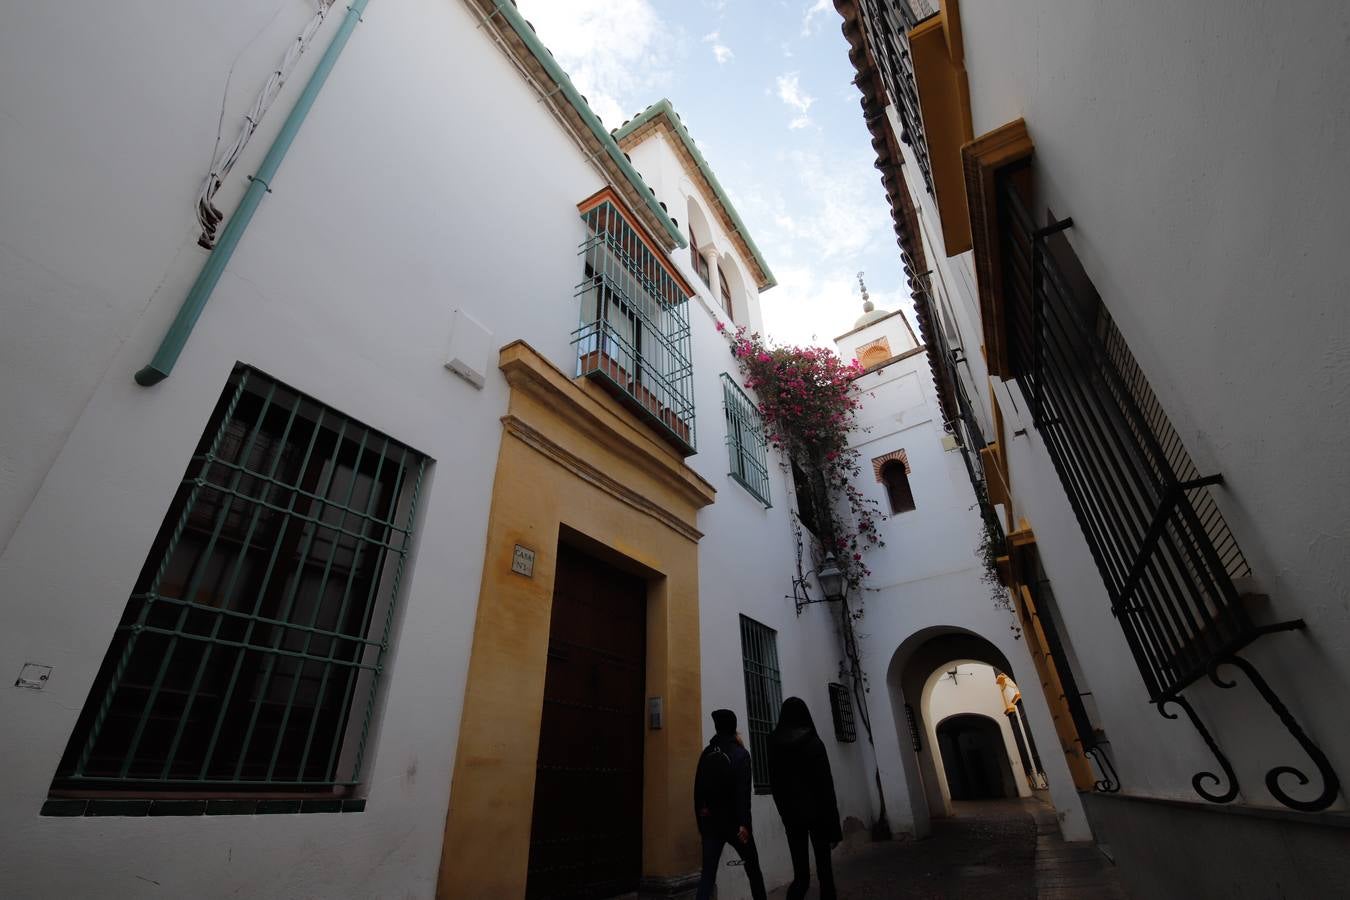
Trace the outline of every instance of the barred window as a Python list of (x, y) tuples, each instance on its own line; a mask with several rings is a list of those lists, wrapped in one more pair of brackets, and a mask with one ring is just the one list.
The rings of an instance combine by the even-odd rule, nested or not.
[(856, 734), (851, 696), (845, 685), (831, 682), (828, 686), (831, 711), (836, 739), (840, 742), (849, 743), (856, 741)]
[(751, 747), (754, 789), (759, 793), (767, 793), (770, 787), (767, 752), (769, 736), (776, 724), (782, 703), (781, 684), (775, 630), (742, 615), (740, 619), (740, 627), (747, 706), (747, 722)]
[(250, 368), (239, 364), (226, 385), (146, 560), (59, 766), (52, 789), (59, 793), (96, 790), (323, 791), (359, 783), (381, 670), (387, 659), (395, 601), (411, 544), (414, 512), (426, 460), (420, 453)]
[(1218, 474), (1201, 475), (1065, 234), (1073, 219), (1058, 220), (1046, 209), (1047, 225), (1038, 227), (1032, 213), (1032, 171), (1024, 164), (1000, 170), (996, 178), (999, 253), (1008, 359), (1100, 573), (1115, 615), (1153, 700), (1174, 695), (1209, 672), (1211, 661), (1238, 650), (1267, 631), (1251, 615), (1236, 581), (1252, 572), (1209, 490), (1223, 480)]
[(766, 507), (771, 506), (768, 467), (767, 443), (760, 415), (754, 404), (727, 373), (722, 374), (730, 470), (729, 474)]

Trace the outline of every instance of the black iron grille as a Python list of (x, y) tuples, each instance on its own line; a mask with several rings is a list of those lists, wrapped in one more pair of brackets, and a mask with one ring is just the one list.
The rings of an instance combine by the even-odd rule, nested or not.
[(426, 461), (419, 453), (242, 364), (233, 371), (164, 520), (57, 771), (56, 789), (311, 790), (358, 783), (380, 676), (389, 646), (394, 603), (411, 541), (416, 499)]
[(852, 699), (846, 686), (838, 683), (830, 683), (828, 688), (835, 735), (838, 741), (848, 743), (856, 741), (856, 735)]
[(777, 721), (782, 702), (780, 671), (776, 645), (776, 631), (743, 615), (739, 617), (747, 704), (747, 722), (751, 747), (754, 788), (758, 792), (767, 792), (769, 788), (768, 745), (769, 737)]
[(1108, 590), (1112, 605), (1152, 699), (1174, 694), (1201, 675), (1215, 656), (1237, 650), (1258, 634), (1232, 580), (1250, 571), (1207, 488), (1223, 479), (1199, 474), (1121, 335), (1061, 232), (1072, 224), (1069, 219), (1036, 228), (1012, 172), (1000, 174), (999, 232), (1010, 356), (1015, 373)]

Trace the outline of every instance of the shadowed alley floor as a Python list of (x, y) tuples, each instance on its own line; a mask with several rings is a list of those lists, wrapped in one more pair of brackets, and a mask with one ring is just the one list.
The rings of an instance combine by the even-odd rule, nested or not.
[[(972, 898), (1067, 900), (1071, 898), (1126, 900), (1114, 867), (1093, 844), (1067, 843), (1059, 835), (1053, 810), (1036, 800), (954, 803), (954, 817), (935, 821), (933, 835), (926, 840), (872, 844), (836, 861), (836, 877), (840, 900), (868, 900), (884, 898)], [(770, 898), (785, 898), (785, 888), (770, 893)], [(817, 896), (814, 880), (808, 898)]]

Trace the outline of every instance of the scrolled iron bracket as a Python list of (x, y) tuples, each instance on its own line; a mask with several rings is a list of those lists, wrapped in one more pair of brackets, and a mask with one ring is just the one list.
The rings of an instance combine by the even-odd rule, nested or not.
[(794, 602), (797, 617), (799, 618), (806, 607), (813, 604), (827, 602), (824, 598), (813, 597), (806, 577), (794, 578), (792, 580), (792, 594), (788, 595)]
[(1108, 755), (1100, 744), (1084, 748), (1084, 755), (1094, 761), (1103, 777), (1094, 783), (1094, 790), (1103, 793), (1117, 793), (1121, 790), (1121, 786), (1118, 775)]
[(1285, 792), (1279, 782), (1283, 775), (1292, 775), (1301, 787), (1310, 784), (1310, 778), (1296, 767), (1285, 765), (1275, 767), (1266, 772), (1265, 781), (1268, 790), (1284, 806), (1301, 812), (1316, 812), (1325, 809), (1333, 803), (1339, 793), (1340, 781), (1328, 758), (1306, 733), (1279, 697), (1251, 663), (1235, 655), (1226, 655), (1215, 658), (1209, 665), (1208, 674), (1211, 681), (1221, 689), (1231, 689), (1237, 686), (1236, 680), (1224, 680), (1218, 673), (1219, 666), (1226, 665), (1242, 670), (1280, 720), (1290, 734), (1300, 745), (1314, 763), (1323, 781), (1322, 792), (1313, 800), (1299, 800)]
[(1228, 783), (1228, 788), (1222, 793), (1213, 793), (1204, 786), (1208, 781), (1217, 786), (1223, 785), (1223, 779), (1211, 772), (1203, 771), (1193, 776), (1191, 785), (1199, 795), (1210, 802), (1221, 804), (1231, 802), (1238, 795), (1239, 785), (1235, 772), (1208, 729), (1200, 719), (1189, 702), (1180, 693), (1160, 698), (1157, 702), (1159, 714), (1172, 721), (1178, 718), (1177, 714), (1168, 712), (1166, 708), (1170, 703), (1180, 706), (1217, 760)]

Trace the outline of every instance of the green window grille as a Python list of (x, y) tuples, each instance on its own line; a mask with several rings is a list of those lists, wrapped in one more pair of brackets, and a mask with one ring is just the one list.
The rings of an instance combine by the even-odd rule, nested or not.
[(782, 702), (781, 683), (775, 631), (743, 615), (739, 618), (747, 705), (747, 724), (750, 738), (754, 787), (757, 793), (766, 793), (769, 789), (768, 751), (769, 737), (777, 722)]
[(427, 461), (420, 453), (248, 367), (238, 364), (231, 375), (156, 537), (57, 771), (53, 790), (331, 791), (360, 781), (380, 676), (388, 657), (395, 603), (410, 547), (416, 502)]
[(581, 214), (591, 234), (581, 245), (585, 277), (574, 293), (580, 302), (580, 326), (571, 334), (578, 361), (577, 376), (593, 377), (654, 426), (661, 435), (687, 455), (696, 450), (688, 295), (661, 256), (654, 252), (612, 202), (607, 200)]
[(851, 696), (846, 686), (838, 683), (830, 683), (828, 687), (831, 711), (836, 739), (840, 742), (849, 743), (856, 741), (856, 730)]
[(727, 373), (721, 373), (722, 380), (730, 470), (729, 474), (766, 507), (771, 507), (768, 467), (768, 448), (761, 417), (755, 405)]

